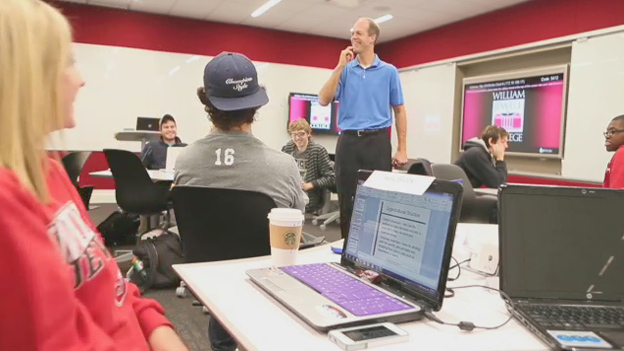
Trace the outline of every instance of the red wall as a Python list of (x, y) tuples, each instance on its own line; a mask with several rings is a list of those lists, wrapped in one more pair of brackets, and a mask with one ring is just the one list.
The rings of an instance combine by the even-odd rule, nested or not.
[(335, 67), (340, 51), (349, 44), (348, 37), (343, 40), (325, 37), (279, 31), (176, 17), (136, 12), (62, 2), (53, 3), (69, 18), (74, 28), (75, 42), (136, 48), (170, 52), (215, 56), (223, 51), (231, 51), (243, 53), (253, 60), (315, 67), (330, 68)]
[(568, 186), (591, 187), (602, 187), (602, 183), (592, 182), (587, 182), (571, 180), (567, 180), (559, 178), (532, 177), (529, 176), (508, 174), (508, 183), (519, 183), (532, 184), (547, 185)]
[(618, 0), (534, 0), (518, 5), (451, 24), (380, 45), (378, 52), (383, 58), (398, 67), (403, 67), (471, 54), (549, 39), (624, 24), (624, 1)]

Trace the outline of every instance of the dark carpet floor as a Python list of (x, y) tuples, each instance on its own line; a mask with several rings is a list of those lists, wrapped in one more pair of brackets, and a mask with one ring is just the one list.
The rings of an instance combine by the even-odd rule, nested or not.
[[(178, 333), (188, 347), (190, 351), (207, 351), (211, 350), (207, 335), (207, 327), (210, 316), (202, 312), (202, 307), (193, 305), (194, 297), (179, 298), (175, 296), (175, 289), (168, 289), (166, 290), (155, 290), (147, 291), (144, 296), (159, 301), (165, 309), (167, 316), (174, 325)], [(339, 225), (334, 222), (328, 225), (324, 231), (317, 226), (312, 225), (308, 219), (303, 227), (304, 232), (316, 237), (321, 236), (325, 236), (325, 240), (332, 242), (340, 239), (340, 232)], [(92, 221), (96, 226), (109, 216), (113, 212), (117, 209), (117, 204), (93, 204), (99, 207), (89, 211)], [(129, 263), (120, 265), (120, 268), (124, 274), (129, 268)], [(130, 249), (133, 247), (120, 247), (110, 248), (111, 251), (122, 249)]]

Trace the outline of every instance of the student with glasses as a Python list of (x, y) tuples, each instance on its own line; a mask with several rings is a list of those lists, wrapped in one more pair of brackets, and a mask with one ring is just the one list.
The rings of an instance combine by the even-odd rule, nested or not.
[(297, 163), (301, 177), (301, 188), (307, 193), (309, 200), (305, 210), (308, 213), (316, 213), (324, 204), (323, 190), (335, 187), (335, 173), (327, 151), (324, 147), (314, 142), (311, 137), (312, 130), (308, 122), (304, 119), (300, 119), (290, 123), (289, 130), (292, 140), (282, 147), (282, 151), (293, 156)]
[(608, 126), (606, 131), (603, 134), (605, 138), (605, 147), (608, 152), (615, 152), (606, 169), (603, 183), (603, 187), (608, 188), (624, 188), (624, 148), (620, 147), (624, 144), (624, 115), (620, 115), (612, 119)]

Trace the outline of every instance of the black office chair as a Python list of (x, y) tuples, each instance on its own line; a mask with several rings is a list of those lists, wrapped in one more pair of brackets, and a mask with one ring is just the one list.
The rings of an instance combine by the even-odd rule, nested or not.
[(232, 189), (186, 186), (175, 186), (172, 190), (173, 203), (176, 215), (176, 220), (181, 239), (186, 262), (204, 262), (234, 259), (266, 255), (270, 254), (268, 214), (276, 205), (272, 198), (265, 194), (257, 192)]
[(408, 168), (407, 166), (407, 173), (410, 174), (433, 176), (433, 171), (431, 162), (426, 159), (422, 158), (419, 158), (410, 163)]
[[(269, 224), (267, 216), (271, 209), (276, 207), (274, 200), (266, 194), (250, 191), (188, 186), (175, 186), (172, 190), (172, 195), (177, 224), (181, 239), (185, 262), (206, 262), (269, 255), (270, 251)], [(185, 296), (184, 285), (176, 290), (176, 295), (180, 297)]]
[(458, 166), (451, 164), (432, 164), (433, 175), (437, 178), (454, 181), (461, 181), (464, 189), (463, 201), (460, 216), (460, 222), (475, 223), (497, 223), (497, 211), (498, 201), (496, 197), (488, 195), (477, 196), (465, 172)]
[(104, 149), (104, 153), (108, 163), (115, 182), (116, 196), (116, 200), (120, 208), (125, 211), (141, 215), (152, 215), (167, 211), (172, 208), (170, 201), (170, 190), (171, 182), (153, 182), (147, 171), (143, 166), (138, 156), (131, 152), (126, 150)]
[[(166, 212), (165, 220), (161, 225), (162, 230), (167, 230), (170, 225), (170, 211), (173, 207), (170, 198), (170, 192), (171, 182), (153, 182), (137, 155), (129, 151), (124, 150), (104, 149), (104, 153), (108, 163), (115, 182), (115, 191), (117, 204), (123, 211), (144, 216), (151, 216)], [(151, 220), (147, 219), (147, 226), (145, 233), (151, 231)], [(137, 234), (136, 242), (139, 243), (142, 232)], [(123, 261), (131, 257), (128, 255), (120, 260)]]
[(79, 176), (87, 160), (92, 153), (84, 150), (79, 152), (72, 152), (64, 156), (61, 161), (70, 179), (76, 188), (81, 197), (85, 207), (88, 211), (91, 197), (94, 187), (89, 185), (85, 186), (79, 186)]
[(82, 200), (86, 210), (88, 211), (90, 208), (90, 201), (94, 188), (94, 186), (79, 186), (76, 188)]
[(61, 160), (64, 167), (71, 181), (77, 186), (79, 177), (79, 176), (87, 160), (91, 154), (91, 152), (85, 151), (81, 151), (79, 152), (71, 152), (64, 156)]
[(322, 209), (320, 214), (313, 216), (311, 223), (314, 225), (319, 225), (320, 229), (324, 231), (327, 227), (327, 225), (333, 222), (340, 223), (340, 213), (339, 209), (333, 210), (335, 211), (330, 211), (331, 207), (331, 199), (332, 193), (337, 193), (336, 186), (333, 186), (324, 191), (323, 197), (324, 195), (324, 205)]

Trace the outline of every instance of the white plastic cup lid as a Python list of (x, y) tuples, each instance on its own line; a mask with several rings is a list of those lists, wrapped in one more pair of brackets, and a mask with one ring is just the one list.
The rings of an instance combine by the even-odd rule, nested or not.
[(303, 221), (305, 218), (301, 210), (297, 209), (281, 208), (273, 208), (268, 215), (269, 220), (289, 221)]

